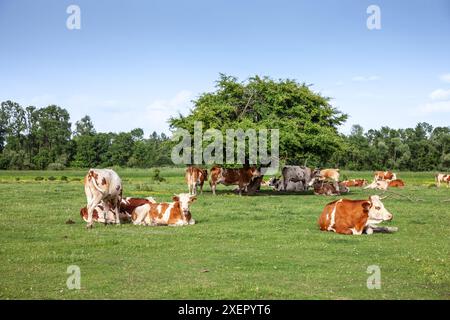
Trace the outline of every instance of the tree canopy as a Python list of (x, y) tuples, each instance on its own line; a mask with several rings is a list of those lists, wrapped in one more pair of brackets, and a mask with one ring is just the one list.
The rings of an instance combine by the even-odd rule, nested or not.
[(194, 106), (189, 115), (173, 117), (169, 120), (172, 129), (183, 128), (193, 133), (195, 121), (201, 121), (204, 128), (214, 128), (220, 130), (225, 134), (227, 129), (280, 129), (280, 159), (288, 163), (302, 163), (309, 159), (315, 163), (325, 164), (336, 151), (343, 150), (344, 140), (338, 132), (338, 126), (345, 122), (348, 116), (331, 106), (329, 98), (312, 91), (309, 85), (289, 79), (274, 80), (268, 77), (255, 76), (242, 83), (235, 77), (221, 74), (216, 83), (215, 91), (201, 94), (198, 99), (193, 101)]

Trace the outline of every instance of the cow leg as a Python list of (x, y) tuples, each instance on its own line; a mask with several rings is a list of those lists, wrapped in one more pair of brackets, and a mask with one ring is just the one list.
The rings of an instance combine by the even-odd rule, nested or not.
[(119, 225), (121, 224), (120, 219), (120, 201), (121, 200), (117, 199), (115, 201), (115, 209), (114, 207), (115, 218), (116, 224)]
[(214, 183), (212, 183), (210, 184), (213, 195), (216, 195), (216, 184)]
[(203, 192), (203, 188), (204, 182), (201, 182), (200, 185), (200, 194), (204, 193)]
[(87, 228), (92, 228), (93, 222), (93, 212), (96, 206), (101, 202), (102, 198), (103, 195), (99, 193), (95, 195), (94, 196), (88, 205), (88, 215)]

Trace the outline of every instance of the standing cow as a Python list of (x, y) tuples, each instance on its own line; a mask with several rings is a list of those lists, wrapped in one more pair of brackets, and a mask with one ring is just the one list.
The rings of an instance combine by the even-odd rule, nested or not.
[[(211, 168), (210, 178), (210, 182), (211, 189), (214, 195), (216, 194), (216, 188), (217, 184), (223, 184), (227, 186), (232, 185), (238, 185), (238, 189), (239, 195), (247, 191), (247, 187), (252, 184), (254, 180), (258, 179), (260, 184), (262, 180), (261, 177), (262, 177), (261, 173), (259, 169), (253, 166), (253, 167), (246, 166), (242, 168), (238, 169), (227, 169), (217, 166)], [(253, 185), (253, 189), (257, 189), (259, 185)]]
[(189, 190), (189, 194), (196, 195), (197, 193), (197, 188), (199, 185), (201, 194), (202, 194), (203, 190), (203, 186), (206, 179), (207, 181), (208, 174), (207, 170), (203, 169), (193, 166), (188, 166), (190, 167), (186, 168), (185, 175), (186, 181), (188, 185)]
[(391, 171), (375, 171), (374, 174), (374, 181), (392, 180), (396, 180), (397, 178), (396, 174)]
[(439, 188), (441, 184), (442, 183), (446, 183), (448, 188), (450, 185), (450, 176), (449, 174), (439, 173), (435, 175), (436, 184)]
[(309, 183), (314, 175), (311, 169), (307, 167), (303, 166), (296, 166), (290, 165), (288, 166), (284, 166), (282, 170), (283, 183), (283, 187), (278, 189), (288, 191), (292, 190), (293, 191), (298, 191), (301, 187), (302, 191), (306, 190)]
[(95, 208), (103, 201), (104, 215), (105, 217), (110, 210), (114, 211), (116, 224), (120, 224), (119, 208), (122, 197), (122, 185), (121, 180), (117, 173), (110, 169), (90, 169), (84, 179), (84, 187), (87, 200), (87, 209), (88, 213), (87, 222), (87, 228), (91, 228), (93, 224), (93, 213)]

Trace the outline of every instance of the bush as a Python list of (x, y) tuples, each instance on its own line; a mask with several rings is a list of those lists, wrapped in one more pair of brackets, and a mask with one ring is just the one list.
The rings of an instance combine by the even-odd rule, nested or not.
[(15, 181), (20, 181), (20, 179), (21, 178), (17, 177), (16, 176)]
[(61, 176), (60, 179), (62, 181), (68, 182), (68, 177), (66, 176)]
[(35, 181), (40, 181), (44, 180), (44, 177), (40, 176), (36, 176), (38, 177), (35, 177)]
[(51, 170), (60, 171), (65, 169), (65, 166), (63, 164), (59, 163), (51, 163), (47, 166), (47, 170)]
[(160, 170), (158, 169), (154, 169), (154, 172), (151, 178), (153, 181), (162, 182), (166, 181), (165, 178), (161, 177), (160, 174)]
[(48, 177), (48, 179), (49, 181), (53, 181), (57, 179), (53, 176), (52, 176)]

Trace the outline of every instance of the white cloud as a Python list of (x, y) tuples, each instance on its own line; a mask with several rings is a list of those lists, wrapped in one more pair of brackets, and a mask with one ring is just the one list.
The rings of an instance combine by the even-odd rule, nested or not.
[(420, 113), (424, 114), (437, 113), (449, 113), (450, 111), (450, 101), (437, 101), (439, 102), (434, 102), (428, 103), (419, 109)]
[(380, 80), (380, 77), (375, 75), (370, 75), (372, 76), (356, 76), (352, 78), (352, 81), (359, 82), (364, 82)]
[(444, 74), (440, 76), (440, 78), (442, 81), (450, 83), (450, 73), (446, 73), (448, 74)]
[(435, 89), (430, 95), (430, 98), (433, 100), (449, 100), (450, 98), (450, 90), (439, 89)]

